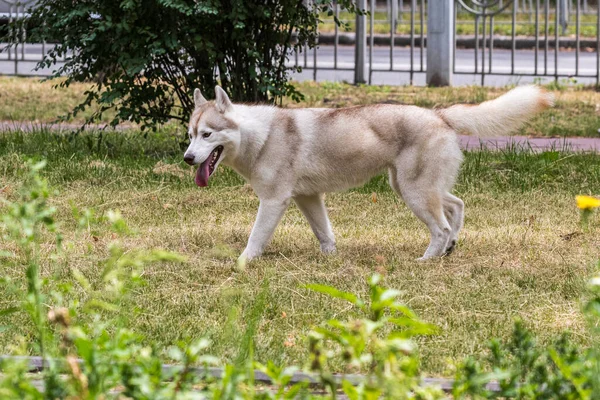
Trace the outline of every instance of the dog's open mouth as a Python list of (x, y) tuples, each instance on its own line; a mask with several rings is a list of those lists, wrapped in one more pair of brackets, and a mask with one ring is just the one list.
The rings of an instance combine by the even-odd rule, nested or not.
[(220, 145), (215, 148), (204, 162), (200, 164), (196, 174), (195, 181), (196, 184), (201, 187), (204, 187), (208, 185), (208, 180), (214, 171), (217, 163), (221, 155), (224, 147)]

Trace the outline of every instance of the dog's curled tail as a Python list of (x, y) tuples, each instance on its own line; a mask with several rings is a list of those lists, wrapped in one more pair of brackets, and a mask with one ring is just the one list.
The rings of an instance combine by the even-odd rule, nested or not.
[(476, 105), (457, 105), (444, 109), (438, 110), (439, 115), (454, 129), (461, 134), (472, 135), (482, 137), (504, 136), (513, 133), (533, 116), (549, 107), (553, 107), (554, 95), (535, 85), (527, 85), (518, 87), (495, 99)]

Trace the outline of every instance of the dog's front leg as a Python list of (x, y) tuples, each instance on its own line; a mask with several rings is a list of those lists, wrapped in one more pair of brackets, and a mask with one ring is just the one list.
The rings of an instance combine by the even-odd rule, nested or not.
[(246, 248), (240, 257), (240, 261), (244, 262), (249, 261), (261, 255), (264, 249), (268, 244), (279, 222), (290, 203), (290, 199), (288, 198), (283, 200), (279, 199), (269, 199), (261, 200), (258, 211), (257, 217), (254, 225)]
[(322, 252), (327, 254), (335, 252), (336, 248), (334, 235), (331, 226), (327, 213), (322, 194), (315, 194), (317, 195), (299, 196), (293, 197), (298, 207), (307, 219), (315, 235), (318, 239), (320, 243)]

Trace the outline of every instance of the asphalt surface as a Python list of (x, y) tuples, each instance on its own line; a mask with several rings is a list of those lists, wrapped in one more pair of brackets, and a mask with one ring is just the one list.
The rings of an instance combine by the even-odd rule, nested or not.
[[(516, 50), (514, 57), (514, 67), (515, 75), (511, 76), (512, 64), (512, 51), (503, 49), (493, 49), (491, 73), (507, 75), (489, 75), (489, 50), (485, 54), (486, 86), (496, 86), (537, 81), (541, 83), (554, 81), (555, 65), (554, 52), (550, 50), (545, 58), (543, 48), (538, 53), (537, 75), (546, 75), (537, 77), (520, 75), (521, 74), (535, 74), (535, 50)], [(390, 47), (373, 47), (372, 84), (404, 85), (410, 84), (410, 73), (400, 71), (409, 71), (411, 64), (411, 52), (409, 47), (394, 47), (393, 71), (390, 71)], [(597, 52), (580, 51), (579, 64), (576, 71), (576, 52), (571, 50), (558, 51), (558, 73), (563, 76), (579, 75), (577, 81), (583, 83), (596, 83)], [(475, 49), (457, 49), (455, 60), (455, 72), (452, 83), (456, 86), (481, 84), (481, 74), (474, 74), (475, 66)], [(354, 71), (326, 70), (317, 70), (317, 81), (354, 81)], [(354, 46), (339, 46), (337, 68), (354, 68)], [(317, 67), (334, 68), (334, 46), (323, 46), (317, 52)], [(299, 80), (313, 79), (314, 52), (309, 50), (306, 59), (308, 68), (294, 77)], [(412, 55), (413, 70), (421, 70), (421, 55), (420, 48), (415, 48)], [(413, 85), (425, 85), (425, 72), (415, 72), (413, 76)], [(481, 49), (478, 53), (478, 71), (482, 70)], [(304, 66), (304, 55), (300, 54), (298, 60), (300, 66)], [(426, 65), (426, 48), (423, 55), (423, 71)], [(290, 63), (295, 64), (293, 56)], [(370, 58), (367, 53), (367, 64)], [(582, 77), (587, 74), (591, 77)]]
[[(485, 84), (489, 86), (503, 86), (510, 84), (538, 81), (542, 83), (554, 80), (555, 54), (550, 50), (545, 58), (543, 48), (538, 54), (537, 74), (546, 76), (537, 77), (520, 75), (521, 74), (533, 74), (535, 70), (535, 50), (516, 50), (514, 57), (514, 68), (515, 74), (511, 76), (512, 51), (503, 49), (494, 49), (492, 60), (492, 73), (505, 75), (486, 75)], [(411, 52), (409, 47), (394, 47), (393, 71), (390, 71), (390, 47), (373, 47), (372, 84), (404, 85), (411, 83), (409, 71), (411, 63)], [(580, 51), (578, 70), (576, 71), (576, 53), (572, 50), (560, 50), (558, 54), (558, 73), (563, 76), (579, 75), (577, 81), (583, 83), (596, 83), (597, 52), (584, 50)], [(318, 81), (344, 81), (353, 82), (355, 73), (351, 70), (331, 70), (334, 66), (334, 46), (321, 46), (317, 51), (317, 64), (318, 68), (316, 76)], [(474, 74), (475, 66), (475, 49), (457, 49), (453, 84), (457, 86), (477, 84), (481, 85), (481, 74)], [(48, 75), (51, 70), (32, 71), (40, 57), (41, 45), (26, 45), (23, 54), (19, 48), (18, 55), (25, 60), (18, 63), (17, 72), (24, 75)], [(354, 46), (338, 46), (337, 67), (343, 69), (354, 69)], [(306, 68), (303, 72), (294, 74), (294, 78), (300, 80), (313, 80), (314, 51), (310, 50), (306, 55)], [(15, 74), (15, 62), (8, 59), (7, 52), (1, 52), (0, 57), (0, 74)], [(415, 48), (412, 57), (414, 70), (421, 70), (421, 55), (420, 48)], [(425, 72), (415, 72), (413, 76), (413, 85), (425, 85)], [(305, 54), (299, 54), (298, 61), (300, 66), (304, 66)], [(489, 73), (489, 52), (486, 52), (485, 63), (487, 73)], [(482, 68), (481, 49), (478, 55), (478, 71)], [(426, 64), (426, 49), (423, 55), (423, 68)], [(289, 61), (292, 66), (295, 62), (293, 55)], [(14, 49), (12, 55), (14, 61)], [(367, 64), (369, 58), (367, 53)]]

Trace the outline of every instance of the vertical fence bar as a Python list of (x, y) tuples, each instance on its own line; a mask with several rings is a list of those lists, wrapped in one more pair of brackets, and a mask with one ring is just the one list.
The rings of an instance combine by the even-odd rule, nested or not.
[(366, 57), (366, 17), (365, 13), (367, 9), (367, 4), (366, 0), (356, 0), (356, 7), (362, 12), (361, 15), (356, 14), (356, 31), (355, 54), (355, 65), (354, 84), (366, 83), (365, 75)]
[(482, 48), (481, 50), (482, 64), (481, 85), (484, 86), (485, 84), (485, 61), (486, 39), (486, 7), (483, 7), (482, 36)]
[(475, 17), (475, 54), (474, 61), (475, 73), (478, 73), (478, 63), (479, 43), (479, 17), (477, 14)]
[(488, 54), (489, 54), (489, 73), (492, 73), (492, 61), (493, 57), (494, 37), (494, 15), (490, 16), (490, 42)]
[[(580, 1), (582, 0), (575, 0), (576, 2), (576, 44), (575, 67), (575, 75), (579, 75), (579, 68), (580, 46)], [(597, 51), (600, 51), (600, 49), (597, 49)]]
[(415, 16), (416, 0), (411, 0), (411, 14), (410, 23), (411, 27), (410, 40), (410, 85), (413, 85), (414, 67), (414, 28)]
[(537, 74), (538, 72), (538, 64), (539, 42), (539, 12), (540, 0), (536, 0), (535, 19), (535, 50), (534, 73)]
[(517, 0), (513, 0), (513, 6), (512, 29), (512, 34), (511, 57), (511, 74), (514, 74), (515, 70), (515, 62), (516, 40), (516, 34), (517, 12)]
[(19, 44), (18, 40), (20, 36), (20, 30), (18, 26), (18, 4), (17, 6), (13, 5), (11, 5), (11, 21), (12, 19), (12, 14), (14, 11), (15, 17), (14, 15), (15, 28), (13, 31), (15, 43), (14, 52), (14, 75), (18, 75), (18, 50)]
[[(452, 61), (452, 72), (456, 72), (456, 29), (455, 27), (452, 31), (453, 54)], [(456, 25), (459, 5), (455, 3), (453, 15), (454, 14), (453, 22), (454, 20), (454, 28)], [(430, 29), (429, 24), (428, 23), (428, 33)], [(428, 35), (429, 37), (429, 32)], [(429, 42), (428, 45), (429, 47)]]
[(376, 5), (375, 0), (370, 0), (370, 26), (369, 31), (370, 35), (369, 40), (369, 76), (368, 80), (369, 86), (372, 82), (373, 63), (374, 31), (374, 17)]
[(554, 69), (555, 81), (558, 82), (558, 63), (559, 43), (559, 36), (560, 34), (559, 29), (560, 9), (559, 2), (562, 0), (557, 0), (555, 7), (555, 38), (554, 65)]
[(306, 70), (307, 66), (308, 50), (308, 47), (305, 43), (304, 48), (303, 55), (304, 63), (304, 67)]
[[(334, 37), (334, 69), (338, 69), (338, 55), (339, 35), (339, 28), (337, 22), (338, 21), (334, 21), (335, 28)], [(333, 4), (335, 16), (335, 20), (339, 20), (339, 5), (338, 7), (337, 1), (334, 0)]]
[[(9, 19), (8, 24), (9, 22), (8, 29), (8, 37), (12, 39), (14, 34), (13, 31), (13, 25), (14, 27), (13, 20), (13, 5), (10, 5), (9, 10)], [(12, 52), (10, 48), (9, 48), (7, 52), (9, 62), (11, 59), (12, 61)]]
[(317, 79), (317, 52), (319, 39), (318, 22), (317, 20), (316, 27), (316, 33), (317, 31), (316, 42), (313, 51), (313, 79), (316, 83)]
[[(306, 69), (308, 64), (308, 46), (305, 42), (303, 50), (303, 60), (304, 64), (303, 68)], [(310, 0), (305, 0), (303, 2), (307, 8), (311, 6)]]
[(545, 0), (545, 38), (544, 59), (544, 75), (548, 74), (547, 70), (548, 65), (549, 37), (549, 4), (550, 0)]
[(597, 71), (596, 76), (596, 85), (600, 87), (600, 4), (597, 4), (597, 28), (596, 49), (596, 67)]
[[(25, 5), (21, 3), (20, 8), (19, 29), (19, 30), (21, 34), (20, 38), (21, 48), (21, 60), (25, 61), (25, 51), (26, 35), (26, 31), (25, 26), (26, 28), (25, 19)], [(17, 8), (17, 12), (19, 15), (19, 8)]]
[(46, 53), (46, 43), (45, 36), (42, 40), (42, 59)]
[(315, 46), (313, 50), (313, 80), (316, 81), (317, 81), (317, 46)]
[(395, 42), (396, 24), (396, 20), (398, 12), (398, 0), (392, 0), (391, 6), (390, 8), (391, 12), (389, 20), (390, 20), (390, 70), (393, 70), (394, 62), (394, 52)]
[(425, 0), (421, 0), (420, 5), (420, 71), (423, 72), (424, 70), (424, 30), (425, 26), (424, 21), (424, 8)]

